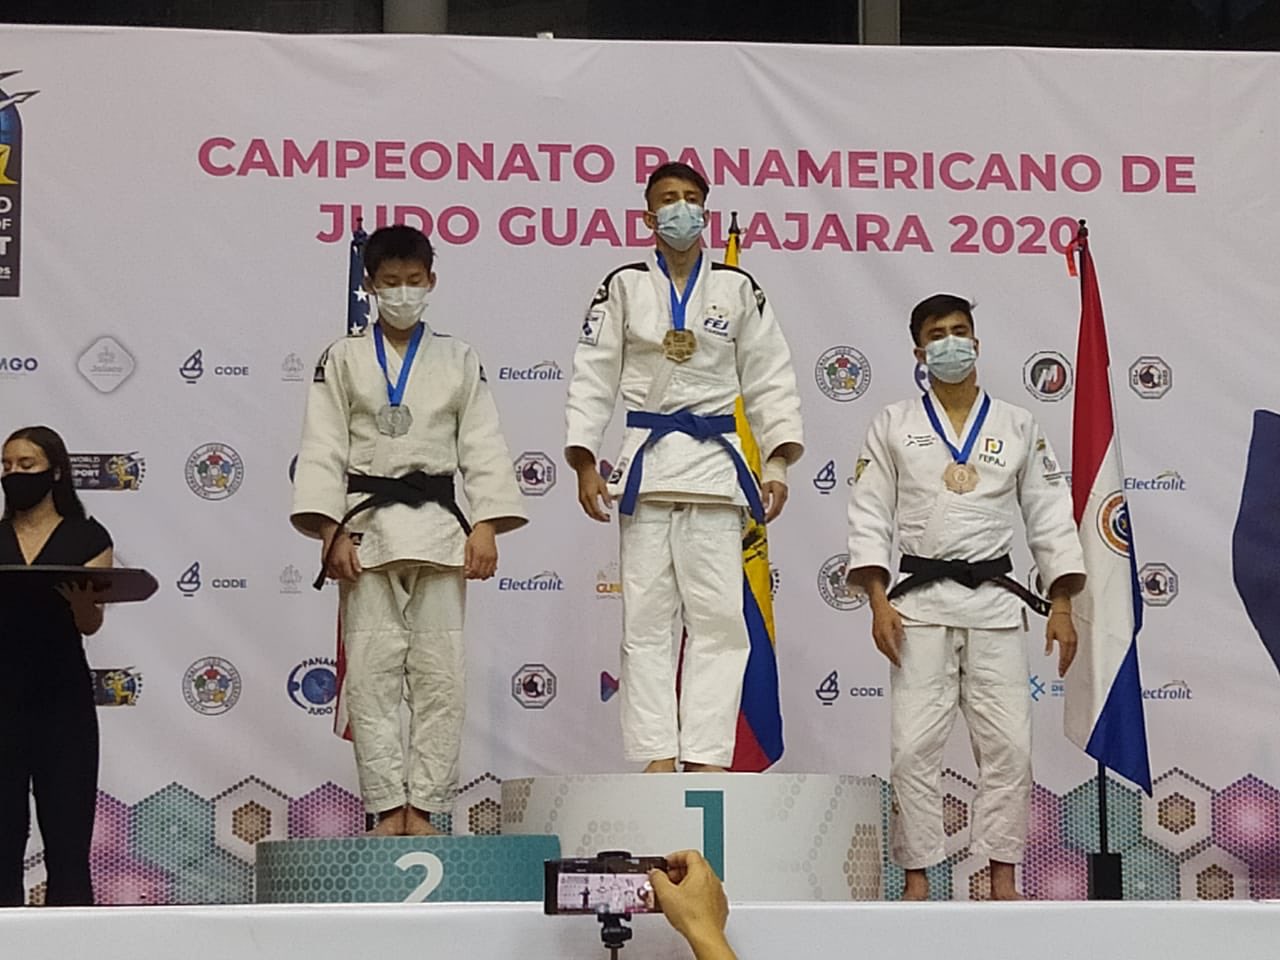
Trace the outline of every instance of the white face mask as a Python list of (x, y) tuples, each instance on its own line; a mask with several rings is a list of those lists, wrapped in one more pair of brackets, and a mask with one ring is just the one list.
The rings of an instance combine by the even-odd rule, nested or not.
[(691, 248), (698, 239), (705, 226), (704, 210), (700, 205), (691, 203), (682, 199), (662, 207), (655, 214), (657, 233), (674, 249), (682, 252)]
[(425, 287), (404, 285), (397, 287), (380, 289), (375, 291), (378, 319), (397, 330), (408, 330), (419, 322), (427, 306), (429, 289)]
[(977, 355), (975, 342), (972, 338), (950, 335), (940, 339), (931, 341), (925, 346), (925, 361), (929, 374), (946, 383), (959, 383), (965, 380), (974, 368)]

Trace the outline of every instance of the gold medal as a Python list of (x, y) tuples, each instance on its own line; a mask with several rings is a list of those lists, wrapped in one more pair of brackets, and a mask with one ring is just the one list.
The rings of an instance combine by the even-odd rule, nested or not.
[(669, 329), (665, 335), (663, 341), (663, 353), (666, 358), (677, 363), (682, 363), (688, 360), (696, 350), (697, 342), (692, 331), (687, 329)]
[(962, 464), (952, 461), (943, 472), (943, 481), (948, 490), (957, 494), (964, 494), (972, 491), (976, 488), (979, 478), (977, 470), (973, 465), (966, 463)]

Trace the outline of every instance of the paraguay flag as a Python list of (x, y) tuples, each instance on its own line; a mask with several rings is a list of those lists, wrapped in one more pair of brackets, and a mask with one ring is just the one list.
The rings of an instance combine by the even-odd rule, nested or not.
[[(780, 759), (784, 750), (772, 602), (772, 577), (768, 556), (766, 526), (749, 518), (743, 540), (743, 610), (750, 641), (750, 651), (744, 679), (734, 755), (730, 770), (761, 772)], [(740, 396), (735, 407), (737, 431), (748, 467), (758, 479), (761, 473), (761, 454), (749, 427)], [(724, 262), (731, 266), (738, 266), (740, 235), (735, 212), (729, 230)]]
[(1151, 793), (1151, 781), (1136, 639), (1143, 621), (1131, 522), (1124, 492), (1124, 474), (1116, 428), (1109, 369), (1109, 356), (1100, 293), (1083, 223), (1068, 255), (1072, 275), (1076, 272), (1072, 255), (1078, 252), (1081, 304), (1073, 419), (1072, 488), (1074, 511), (1084, 556), (1088, 585), (1073, 601), (1073, 615), (1079, 640), (1078, 656), (1066, 676), (1064, 723), (1067, 737), (1100, 763)]

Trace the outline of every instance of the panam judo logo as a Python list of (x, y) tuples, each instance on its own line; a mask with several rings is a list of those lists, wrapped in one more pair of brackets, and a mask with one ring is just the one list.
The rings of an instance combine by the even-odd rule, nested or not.
[[(0, 297), (18, 297), (20, 292), (20, 256), (22, 203), (21, 196), (23, 174), (22, 167), (22, 122), (17, 107), (34, 97), (39, 91), (29, 90), (11, 93), (4, 86), (0, 86)], [(0, 85), (20, 74), (20, 70), (0, 71)]]
[(333, 714), (338, 685), (335, 660), (324, 658), (309, 658), (296, 665), (290, 673), (287, 683), (287, 691), (293, 703), (311, 715), (327, 716)]
[(846, 579), (848, 555), (841, 553), (828, 558), (822, 565), (818, 574), (817, 583), (819, 592), (825, 602), (834, 609), (848, 611), (859, 609), (867, 603), (868, 599), (866, 592), (849, 584)]

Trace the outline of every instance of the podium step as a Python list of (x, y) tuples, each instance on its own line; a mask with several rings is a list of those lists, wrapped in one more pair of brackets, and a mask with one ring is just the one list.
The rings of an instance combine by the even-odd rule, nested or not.
[(592, 856), (603, 850), (626, 850), (636, 856), (663, 855), (678, 849), (699, 849), (720, 874), (732, 902), (768, 901), (877, 900), (881, 898), (882, 831), (881, 786), (879, 778), (812, 774), (695, 774), (586, 775), (505, 780), (502, 784), (502, 834), (554, 835), (559, 838), (563, 857)]
[(560, 844), (555, 836), (525, 835), (519, 836), (353, 837), (260, 842), (256, 847), (255, 898), (258, 903), (323, 903), (515, 901), (541, 901), (543, 897), (543, 861), (560, 857)]

